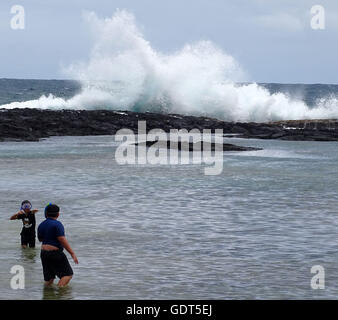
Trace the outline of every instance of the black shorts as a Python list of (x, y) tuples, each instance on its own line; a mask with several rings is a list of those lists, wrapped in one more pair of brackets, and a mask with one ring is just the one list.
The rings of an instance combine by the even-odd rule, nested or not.
[(40, 255), (42, 263), (43, 268), (44, 280), (49, 281), (55, 279), (55, 275), (60, 279), (65, 276), (69, 276), (73, 275), (73, 271), (66, 256), (63, 251), (59, 250), (53, 250), (49, 251), (45, 250), (41, 250), (41, 254)]
[(29, 247), (34, 248), (35, 246), (35, 240), (36, 238), (35, 231), (33, 232), (26, 232), (22, 231), (20, 235), (21, 235), (21, 245), (29, 245)]

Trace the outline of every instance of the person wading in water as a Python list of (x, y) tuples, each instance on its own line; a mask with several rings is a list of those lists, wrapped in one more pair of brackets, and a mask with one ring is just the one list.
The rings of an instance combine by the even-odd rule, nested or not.
[(65, 254), (63, 251), (64, 247), (68, 251), (75, 263), (78, 264), (78, 260), (66, 238), (64, 228), (61, 222), (57, 221), (60, 209), (56, 204), (49, 204), (45, 209), (45, 214), (46, 220), (41, 223), (38, 228), (38, 238), (41, 243), (42, 241), (41, 252), (40, 256), (43, 268), (43, 273), (46, 287), (52, 285), (56, 275), (60, 279), (58, 283), (58, 287), (63, 287), (67, 285), (72, 278), (73, 274), (73, 271)]
[(10, 220), (22, 220), (23, 224), (23, 227), (21, 233), (20, 232), (21, 238), (21, 244), (22, 248), (27, 248), (27, 244), (31, 248), (35, 247), (36, 232), (35, 231), (36, 224), (35, 213), (39, 212), (38, 211), (37, 209), (32, 210), (32, 205), (30, 201), (26, 200), (22, 202), (21, 206), (21, 210), (17, 213), (10, 217)]

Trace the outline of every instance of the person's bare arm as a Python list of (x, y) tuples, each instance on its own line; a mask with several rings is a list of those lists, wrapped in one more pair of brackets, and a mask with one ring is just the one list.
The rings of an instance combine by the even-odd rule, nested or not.
[(10, 220), (16, 220), (18, 216), (18, 215), (22, 213), (20, 210), (19, 212), (18, 212), (12, 216), (11, 215)]
[(35, 214), (36, 213), (40, 210), (37, 209), (33, 209), (35, 210), (31, 210), (31, 213)]
[(69, 253), (76, 264), (78, 264), (78, 260), (75, 254), (70, 245), (65, 236), (61, 236), (56, 238), (58, 239), (58, 240), (61, 244)]

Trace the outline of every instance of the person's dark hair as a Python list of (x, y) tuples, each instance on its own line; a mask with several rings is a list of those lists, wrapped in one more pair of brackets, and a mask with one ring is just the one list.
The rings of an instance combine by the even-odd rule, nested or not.
[(45, 209), (45, 216), (48, 217), (57, 217), (58, 214), (60, 210), (58, 206), (54, 204), (49, 204)]

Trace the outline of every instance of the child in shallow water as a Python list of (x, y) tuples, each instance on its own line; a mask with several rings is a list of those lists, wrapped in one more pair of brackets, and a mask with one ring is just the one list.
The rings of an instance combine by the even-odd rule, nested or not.
[(10, 220), (22, 220), (23, 223), (23, 227), (21, 233), (20, 232), (21, 238), (21, 247), (26, 248), (28, 244), (30, 248), (34, 248), (35, 246), (36, 231), (35, 233), (36, 224), (35, 213), (39, 212), (36, 208), (32, 210), (32, 205), (30, 201), (28, 200), (24, 200), (21, 204), (21, 208), (19, 212), (10, 217)]

